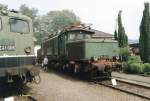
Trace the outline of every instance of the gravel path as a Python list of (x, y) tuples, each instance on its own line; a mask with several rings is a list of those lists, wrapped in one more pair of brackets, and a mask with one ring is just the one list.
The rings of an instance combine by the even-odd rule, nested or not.
[(32, 88), (31, 92), (34, 97), (40, 101), (148, 101), (135, 96), (129, 95), (125, 93), (121, 92), (99, 85), (86, 82), (69, 77), (68, 76), (52, 72), (48, 73), (46, 73), (42, 71), (40, 75), (41, 75), (42, 81), (39, 85), (34, 84), (30, 84), (28, 85)]

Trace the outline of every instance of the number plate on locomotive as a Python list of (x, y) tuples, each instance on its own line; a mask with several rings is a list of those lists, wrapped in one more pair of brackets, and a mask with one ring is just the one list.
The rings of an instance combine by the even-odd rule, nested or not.
[(14, 51), (15, 50), (15, 46), (13, 45), (0, 45), (0, 51)]

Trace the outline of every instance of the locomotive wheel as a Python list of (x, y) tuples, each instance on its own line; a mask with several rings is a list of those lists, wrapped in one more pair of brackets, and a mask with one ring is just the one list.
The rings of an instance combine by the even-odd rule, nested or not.
[(112, 76), (112, 72), (108, 72), (108, 76), (111, 77)]
[(22, 76), (22, 78), (21, 79), (24, 84), (28, 83), (27, 82), (27, 80), (26, 76)]
[(39, 84), (41, 82), (41, 78), (40, 75), (35, 76), (33, 78), (33, 82), (37, 84)]
[(87, 77), (89, 79), (93, 79), (95, 75), (95, 72), (93, 71), (89, 71)]

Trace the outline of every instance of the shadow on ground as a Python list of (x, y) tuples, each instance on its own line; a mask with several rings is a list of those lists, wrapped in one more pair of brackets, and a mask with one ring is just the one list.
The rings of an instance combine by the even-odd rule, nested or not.
[[(82, 82), (80, 81), (85, 82), (90, 81), (89, 78), (86, 78), (85, 75), (80, 75), (82, 74), (78, 75), (72, 73), (64, 72), (52, 69), (49, 69), (45, 72), (57, 75), (62, 78), (75, 82)], [(44, 72), (46, 71), (41, 70)]]
[[(62, 78), (69, 80), (73, 82), (82, 82), (80, 81), (85, 82), (89, 84), (96, 84), (92, 81), (100, 81), (98, 82), (103, 81), (109, 81), (107, 80), (111, 81), (111, 79), (110, 78), (106, 78), (100, 77), (94, 79), (93, 77), (93, 79), (89, 78), (89, 74), (80, 74), (76, 75), (76, 74), (64, 72), (52, 69), (49, 69), (45, 72), (50, 73), (60, 76)], [(44, 71), (43, 69), (42, 71)]]
[(12, 96), (17, 96), (21, 95), (26, 94), (30, 91), (31, 88), (25, 85), (25, 84), (11, 83), (9, 84), (0, 84), (0, 99)]

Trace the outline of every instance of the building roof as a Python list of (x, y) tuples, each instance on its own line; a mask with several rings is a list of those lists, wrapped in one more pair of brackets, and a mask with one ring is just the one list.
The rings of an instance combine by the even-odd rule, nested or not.
[(113, 35), (112, 34), (101, 31), (93, 29), (90, 30), (96, 33), (91, 36), (94, 37), (106, 37), (113, 38)]

